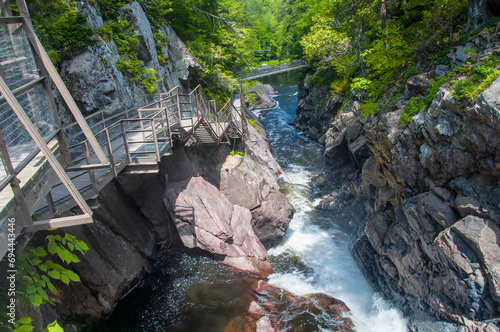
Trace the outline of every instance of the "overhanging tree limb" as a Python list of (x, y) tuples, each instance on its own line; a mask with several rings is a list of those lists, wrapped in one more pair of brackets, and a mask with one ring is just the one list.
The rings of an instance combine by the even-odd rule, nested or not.
[(202, 16), (214, 26), (221, 25), (232, 30), (233, 31), (240, 37), (239, 33), (234, 27), (228, 19), (212, 14), (201, 9), (183, 0), (176, 0), (192, 8), (198, 12), (202, 14)]

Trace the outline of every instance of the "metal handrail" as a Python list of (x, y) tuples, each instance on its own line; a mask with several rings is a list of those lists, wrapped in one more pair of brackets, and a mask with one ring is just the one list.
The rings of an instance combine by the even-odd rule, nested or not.
[[(130, 144), (145, 143), (154, 143), (156, 158), (159, 162), (159, 142), (172, 141), (172, 126), (179, 124), (186, 114), (190, 115), (193, 134), (195, 125), (194, 117), (199, 116), (207, 124), (206, 128), (217, 144), (221, 141), (222, 136), (227, 135), (226, 131), (230, 128), (242, 136), (241, 114), (233, 105), (233, 96), (224, 106), (217, 110), (216, 101), (208, 99), (200, 84), (188, 94), (181, 94), (178, 86), (168, 92), (159, 95), (159, 99), (141, 106), (135, 105), (109, 117), (104, 118), (104, 112), (111, 109), (121, 107), (139, 99), (151, 97), (151, 95), (143, 95), (121, 103), (85, 118), (90, 119), (100, 115), (102, 119), (91, 126), (92, 130), (102, 125), (104, 127), (93, 135), (99, 139), (101, 147), (107, 146), (108, 157), (111, 157), (113, 148), (112, 143), (119, 139), (124, 140), (120, 147), (125, 146), (129, 161), (131, 152), (128, 148)], [(78, 149), (85, 148), (73, 158), (76, 164), (92, 158), (82, 157), (89, 141), (85, 140), (68, 147), (72, 151)], [(132, 140), (127, 136), (131, 133), (142, 133), (143, 140)], [(109, 133), (121, 128), (121, 133), (111, 138)], [(136, 112), (133, 119), (128, 117), (129, 112)], [(106, 122), (117, 119), (114, 123), (106, 126)], [(183, 105), (189, 105), (188, 109), (181, 107)], [(115, 167), (114, 162), (110, 162), (113, 169)], [(158, 94), (153, 97), (158, 99)], [(128, 116), (123, 118), (124, 113)], [(64, 127), (69, 129), (71, 126)], [(115, 146), (115, 150), (119, 148)]]

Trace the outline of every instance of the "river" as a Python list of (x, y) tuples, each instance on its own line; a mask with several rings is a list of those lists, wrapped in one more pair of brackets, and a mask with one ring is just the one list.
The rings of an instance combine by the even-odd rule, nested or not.
[[(266, 128), (274, 156), (284, 170), (283, 185), (289, 199), (296, 211), (283, 242), (269, 251), (269, 258), (276, 272), (268, 278), (270, 283), (299, 295), (322, 292), (344, 301), (351, 310), (356, 330), (362, 332), (402, 332), (407, 330), (405, 320), (400, 313), (375, 293), (365, 279), (349, 251), (349, 235), (336, 225), (335, 216), (313, 209), (317, 202), (315, 189), (310, 184), (311, 179), (322, 171), (323, 163), (322, 146), (306, 138), (289, 123), (294, 118), (297, 105), (297, 88), (289, 74), (281, 74), (265, 79), (278, 92), (274, 97), (278, 104), (276, 108), (258, 112)], [(235, 314), (237, 301), (248, 288), (251, 281), (219, 268), (218, 264), (210, 259), (202, 257), (194, 258), (170, 248), (163, 253), (155, 264), (154, 272), (147, 276), (120, 302), (112, 315), (98, 326), (93, 327), (90, 331), (222, 331), (227, 323)], [(319, 323), (312, 331), (326, 331)]]

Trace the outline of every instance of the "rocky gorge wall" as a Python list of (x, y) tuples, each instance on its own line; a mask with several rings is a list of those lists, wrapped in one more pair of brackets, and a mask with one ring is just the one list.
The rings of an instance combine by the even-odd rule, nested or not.
[[(101, 191), (98, 198), (100, 205), (94, 212), (94, 224), (68, 228), (56, 232), (68, 232), (86, 243), (90, 249), (80, 262), (70, 267), (81, 277), (81, 282), (64, 283), (54, 282), (60, 293), (50, 293), (55, 306), (46, 305), (23, 313), (32, 317), (37, 324), (35, 331), (40, 331), (56, 318), (66, 331), (77, 331), (109, 315), (118, 301), (139, 282), (143, 273), (149, 272), (159, 247), (178, 246), (195, 254), (207, 255), (242, 273), (265, 276), (273, 272), (266, 258), (266, 248), (280, 241), (293, 213), (293, 208), (286, 199), (277, 181), (277, 177), (282, 171), (271, 155), (268, 143), (249, 125), (243, 142), (237, 142), (240, 154), (231, 155), (231, 149), (227, 144), (216, 147), (202, 147), (192, 140), (185, 146), (174, 149), (173, 154), (162, 159), (159, 174), (119, 176)], [(100, 40), (81, 54), (61, 64), (61, 75), (73, 97), (85, 115), (113, 106), (146, 92), (141, 84), (132, 82), (117, 66), (118, 48), (112, 40)], [(156, 93), (165, 92), (178, 85), (187, 92), (191, 78), (202, 68), (167, 23), (158, 31), (168, 41), (161, 51), (168, 64), (162, 65), (158, 60), (151, 25), (141, 5), (132, 1), (124, 9), (140, 41), (138, 49), (139, 58), (160, 78)], [(88, 24), (97, 29), (105, 23), (95, 2), (77, 2), (78, 11), (86, 16)], [(43, 245), (47, 232), (38, 232), (29, 244), (33, 246)], [(71, 123), (71, 115), (60, 105), (61, 118), (65, 124)]]
[[(383, 110), (376, 116), (362, 119), (359, 108), (363, 99), (363, 91), (354, 91), (343, 101), (337, 96), (328, 97), (326, 88), (300, 85), (297, 115), (294, 123), (312, 138), (324, 143), (327, 160), (326, 171), (313, 182), (323, 190), (324, 196), (318, 208), (333, 211), (352, 233), (351, 249), (364, 273), (376, 290), (399, 306), (410, 319), (410, 328), (415, 331), (500, 331), (499, 262), (500, 252), (499, 197), (500, 164), (499, 153), (500, 133), (500, 77), (470, 103), (460, 103), (450, 86), (442, 86), (426, 111), (418, 113), (405, 127), (400, 122), (401, 113), (410, 98), (425, 96), (429, 88), (429, 80), (443, 76), (469, 56), (462, 46), (450, 53), (450, 66), (428, 65), (421, 74), (410, 77), (406, 83), (405, 92), (391, 109)], [(498, 54), (499, 41), (498, 34), (482, 33), (470, 40), (468, 46), (479, 52), (479, 58), (488, 54)]]
[[(112, 39), (105, 40), (97, 35), (98, 41), (82, 53), (62, 63), (60, 74), (77, 104), (84, 115), (99, 111), (133, 98), (147, 93), (141, 82), (135, 82), (118, 68), (117, 61), (120, 57), (119, 48)], [(165, 45), (161, 46), (161, 53), (166, 60), (166, 64), (160, 63), (153, 34), (152, 25), (140, 3), (134, 1), (119, 9), (126, 14), (127, 18), (139, 40), (139, 44), (136, 49), (138, 60), (144, 62), (145, 67), (156, 72), (157, 86), (155, 93), (165, 92), (177, 86), (186, 91), (189, 87), (189, 82), (197, 72), (202, 70), (201, 66), (173, 30), (167, 22), (155, 32), (166, 39)], [(76, 3), (78, 12), (84, 15), (87, 19), (87, 24), (97, 30), (105, 24), (104, 20), (97, 3), (89, 1), (80, 1)], [(66, 124), (72, 122), (71, 118), (67, 113), (59, 100), (62, 119)]]
[[(293, 210), (281, 190), (274, 174), (281, 171), (269, 152), (267, 144), (251, 126), (247, 133), (247, 140), (240, 143), (240, 148), (246, 149), (246, 155), (231, 155), (229, 147), (225, 145), (207, 148), (192, 144), (174, 150), (174, 155), (162, 158), (160, 173), (156, 174), (120, 176), (102, 190), (99, 196), (100, 207), (94, 211), (94, 224), (62, 229), (87, 243), (90, 249), (80, 262), (70, 267), (81, 277), (81, 281), (68, 284), (54, 283), (60, 294), (52, 294), (51, 299), (56, 306), (45, 305), (38, 311), (27, 313), (34, 317), (39, 316), (45, 326), (57, 318), (67, 331), (75, 331), (94, 323), (110, 314), (116, 304), (140, 279), (143, 273), (149, 272), (158, 249), (176, 246), (193, 254), (208, 256), (241, 273), (264, 277), (274, 272), (266, 259), (267, 253), (265, 247), (279, 242), (287, 229)], [(47, 233), (39, 232), (29, 244), (35, 246), (42, 244)]]

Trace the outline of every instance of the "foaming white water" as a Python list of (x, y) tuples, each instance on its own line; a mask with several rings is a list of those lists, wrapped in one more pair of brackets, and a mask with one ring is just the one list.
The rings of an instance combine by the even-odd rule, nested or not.
[(390, 307), (384, 300), (375, 293), (365, 279), (349, 251), (348, 238), (343, 232), (333, 227), (324, 227), (325, 222), (314, 211), (315, 201), (310, 197), (309, 182), (313, 175), (302, 167), (295, 165), (290, 165), (286, 170), (285, 180), (288, 191), (288, 198), (296, 210), (294, 217), (289, 226), (289, 230), (282, 244), (270, 250), (269, 254), (275, 256), (288, 252), (298, 256), (309, 267), (313, 269), (314, 273), (308, 276), (298, 273), (276, 273), (269, 277), (271, 283), (299, 295), (319, 292), (327, 294), (345, 302), (352, 312), (352, 319), (358, 332), (400, 332), (407, 331), (406, 322), (399, 311)]

